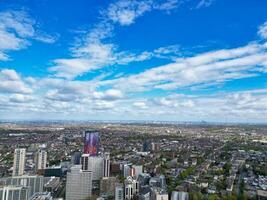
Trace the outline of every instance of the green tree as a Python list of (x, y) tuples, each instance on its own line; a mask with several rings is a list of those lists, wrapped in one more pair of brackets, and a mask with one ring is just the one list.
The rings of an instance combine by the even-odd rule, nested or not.
[(219, 200), (220, 199), (218, 195), (216, 194), (211, 194), (210, 196), (209, 194), (208, 200)]

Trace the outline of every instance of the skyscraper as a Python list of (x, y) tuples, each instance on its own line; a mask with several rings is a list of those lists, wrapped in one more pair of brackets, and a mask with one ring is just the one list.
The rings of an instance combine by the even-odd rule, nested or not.
[(109, 177), (110, 175), (110, 154), (109, 153), (105, 153), (104, 158), (104, 175), (103, 173), (104, 177)]
[(137, 179), (142, 172), (143, 170), (143, 166), (141, 165), (132, 165), (133, 174), (131, 174), (131, 176)]
[(85, 131), (84, 146), (84, 154), (90, 154), (90, 156), (97, 156), (99, 148), (100, 137), (98, 132), (89, 130), (90, 131)]
[(0, 199), (3, 200), (28, 200), (29, 196), (28, 189), (27, 187), (19, 186), (3, 186), (5, 187), (0, 187)]
[(103, 177), (100, 182), (100, 194), (104, 196), (111, 197), (113, 197), (114, 200), (115, 191), (115, 188), (117, 180), (116, 177)]
[(90, 154), (83, 154), (81, 160), (82, 166), (82, 170), (85, 171), (91, 171), (92, 173), (92, 180), (95, 181), (101, 181), (99, 180), (103, 177), (104, 171), (104, 158), (99, 156), (90, 156)]
[(19, 149), (15, 149), (14, 156), (13, 168), (13, 172), (12, 175), (15, 176), (20, 176), (24, 174), (25, 162), (26, 149), (21, 148)]
[(171, 196), (171, 200), (188, 200), (189, 198), (189, 196), (187, 192), (183, 192), (173, 191)]
[(39, 150), (37, 154), (37, 170), (39, 170), (46, 169), (47, 157), (47, 152), (44, 150)]
[(159, 177), (160, 183), (160, 188), (165, 191), (167, 189), (166, 180), (165, 176), (164, 175), (160, 175)]
[(3, 178), (0, 178), (0, 185), (9, 186), (22, 186), (27, 187), (27, 192), (29, 196), (29, 197), (38, 192), (43, 192), (44, 187), (47, 183), (52, 181), (56, 177), (46, 177), (34, 175), (23, 175), (21, 176), (15, 176)]
[(123, 186), (121, 184), (117, 184), (115, 188), (115, 200), (124, 200), (124, 195)]
[(139, 185), (138, 181), (134, 179), (130, 176), (128, 177), (127, 178), (124, 183), (125, 187), (125, 199), (129, 200), (133, 198), (137, 193), (138, 195), (139, 189)]
[(29, 199), (32, 200), (53, 200), (53, 198), (50, 192), (42, 192), (40, 193), (36, 193)]
[(143, 141), (142, 150), (144, 152), (149, 152), (151, 147), (151, 144), (149, 140), (145, 140)]
[(123, 172), (124, 178), (128, 178), (126, 177), (131, 176), (131, 164), (124, 164), (123, 167)]
[(80, 161), (82, 153), (78, 151), (75, 151), (72, 156), (72, 160), (71, 158), (72, 164), (76, 165), (80, 165), (80, 162), (82, 161)]
[(92, 193), (92, 172), (90, 171), (85, 171), (81, 170), (82, 165), (73, 165), (75, 166), (71, 167), (71, 171), (67, 173), (66, 193), (66, 200), (83, 200), (88, 198), (91, 197)]
[(154, 188), (152, 189), (151, 200), (168, 200), (169, 198), (168, 193), (164, 191), (160, 190), (162, 189), (156, 188)]

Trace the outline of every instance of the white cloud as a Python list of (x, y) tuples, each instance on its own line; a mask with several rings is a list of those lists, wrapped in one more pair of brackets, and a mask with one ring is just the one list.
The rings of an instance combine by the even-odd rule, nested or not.
[(260, 73), (266, 70), (267, 57), (266, 46), (265, 44), (250, 44), (246, 46), (233, 49), (226, 49), (204, 53), (191, 57), (179, 59), (174, 63), (169, 64), (149, 69), (141, 73), (104, 82), (101, 84), (110, 84), (123, 90), (130, 91), (141, 91), (157, 89), (170, 90), (186, 87), (191, 87), (199, 85), (214, 85), (223, 83), (230, 80), (239, 79), (258, 75)]
[(166, 1), (161, 4), (156, 4), (154, 5), (154, 9), (169, 11), (174, 9), (178, 7), (180, 3), (180, 1), (178, 0), (168, 0)]
[(242, 121), (247, 121), (245, 122), (254, 121), (259, 119), (266, 120), (267, 109), (266, 105), (267, 101), (267, 93), (259, 92), (251, 90), (253, 91), (248, 91), (232, 93), (228, 94), (222, 94), (205, 98), (201, 97), (196, 100), (196, 104), (199, 112), (211, 118), (212, 114), (213, 114), (220, 119), (228, 118), (229, 120)]
[(58, 59), (53, 62), (55, 62), (55, 66), (49, 68), (49, 71), (54, 72), (56, 72), (56, 76), (59, 77), (64, 77), (70, 79), (71, 79), (88, 71), (97, 69), (99, 67), (93, 63), (92, 63), (90, 59), (78, 58), (74, 58), (72, 59)]
[(115, 49), (114, 45), (110, 44), (104, 44), (99, 41), (94, 41), (82, 45), (78, 47), (73, 48), (72, 51), (74, 58), (64, 59), (58, 59), (54, 60), (55, 65), (49, 68), (49, 71), (54, 72), (57, 77), (64, 77), (70, 79), (74, 78), (78, 76), (82, 75), (87, 72), (102, 68), (103, 66), (107, 66), (115, 63), (116, 59)]
[(193, 108), (195, 106), (195, 102), (191, 99), (189, 99), (193, 97), (189, 96), (175, 94), (171, 94), (173, 95), (165, 96), (167, 97), (154, 98), (151, 100), (153, 104), (155, 104), (157, 106), (172, 108)]
[(57, 104), (50, 112), (57, 112), (62, 113), (63, 111), (68, 113), (73, 112), (93, 112), (93, 110), (98, 111), (110, 110), (115, 107), (115, 103), (123, 98), (123, 94), (120, 90), (110, 89), (106, 90), (98, 91), (96, 87), (97, 83), (94, 81), (75, 81), (60, 79), (53, 79), (44, 79), (39, 81), (39, 87), (46, 90), (44, 95), (40, 95), (42, 100), (41, 104), (44, 104), (47, 108), (50, 104), (52, 105)]
[(200, 0), (196, 8), (199, 9), (199, 8), (208, 7), (215, 1), (213, 0)]
[(161, 47), (155, 50), (154, 49), (154, 53), (161, 55), (164, 54), (162, 55), (169, 54), (176, 54), (180, 53), (180, 50), (178, 45), (171, 45), (169, 46)]
[(168, 95), (164, 97), (156, 97), (149, 99), (150, 105), (148, 112), (151, 118), (159, 116), (162, 118), (166, 119), (179, 121), (188, 120), (192, 121), (196, 120), (198, 121), (205, 120), (209, 121), (232, 122), (265, 122), (266, 118), (267, 110), (267, 90), (249, 90), (247, 91), (232, 92), (226, 93), (222, 93), (206, 95), (199, 95), (195, 96), (191, 95), (180, 95), (174, 94)]
[(35, 35), (34, 39), (41, 42), (45, 43), (52, 44), (56, 42), (59, 36), (58, 34), (54, 35), (50, 35), (46, 33), (38, 32), (40, 33), (35, 34)]
[(44, 97), (49, 99), (51, 100), (64, 101), (77, 101), (84, 98), (92, 96), (93, 93), (96, 89), (96, 83), (93, 81), (70, 81), (62, 79), (45, 78), (38, 81), (38, 84), (37, 82), (39, 88), (46, 88), (47, 90), (46, 95), (45, 93)]
[(125, 0), (120, 0), (115, 3), (111, 4), (107, 10), (107, 17), (113, 21), (114, 22), (124, 26), (124, 25), (128, 25), (133, 24), (136, 18), (141, 16), (146, 12), (151, 10), (152, 2), (153, 1), (149, 1)]
[[(71, 58), (63, 58), (54, 60), (54, 66), (50, 67), (49, 71), (53, 72), (56, 77), (61, 77), (71, 79), (91, 71), (117, 64), (124, 65), (133, 62), (138, 62), (150, 59), (152, 56), (160, 57), (160, 52), (165, 49), (160, 49), (156, 52), (149, 52), (145, 51), (140, 53), (133, 53), (126, 51), (119, 51), (117, 46), (115, 44), (106, 42), (106, 39), (113, 36), (115, 25), (118, 24), (123, 26), (133, 24), (137, 18), (149, 11), (154, 10), (162, 10), (169, 11), (176, 8), (178, 5), (178, 1), (174, 0), (167, 0), (160, 3), (150, 0), (121, 0), (110, 4), (107, 9), (101, 12), (101, 21), (83, 36), (79, 37), (75, 45), (71, 49)], [(165, 50), (164, 54), (168, 51), (173, 51), (174, 49)]]
[(103, 92), (95, 92), (93, 93), (93, 97), (96, 99), (100, 99), (108, 101), (112, 101), (123, 98), (123, 95), (121, 91), (120, 90), (110, 89), (108, 90), (107, 90)]
[(1, 70), (1, 73), (3, 77), (5, 77), (6, 80), (15, 81), (19, 81), (20, 79), (20, 78), (16, 71), (11, 69), (5, 69)]
[(138, 102), (134, 102), (133, 105), (138, 108), (141, 109), (148, 109), (147, 103), (144, 101), (136, 101)]
[(32, 89), (27, 85), (25, 83), (20, 77), (17, 73), (17, 72), (11, 69), (4, 69), (0, 70), (0, 92), (3, 93), (21, 93), (23, 94), (32, 93)]
[(159, 58), (171, 60), (175, 60), (177, 56), (182, 53), (178, 50), (178, 46), (174, 45), (167, 46), (158, 48), (150, 52), (146, 51), (135, 53), (124, 51), (118, 51), (115, 45), (111, 44), (106, 44), (99, 42), (94, 41), (94, 42), (85, 44), (74, 48), (72, 48), (73, 58), (63, 59), (58, 59), (54, 60), (54, 66), (50, 67), (48, 71), (55, 73), (54, 75), (57, 77), (61, 77), (69, 79), (74, 79), (75, 77), (83, 75), (88, 72), (94, 71), (100, 69), (104, 67), (116, 65), (126, 65), (133, 62), (139, 62), (147, 60), (154, 58)]
[[(185, 95), (172, 93), (168, 95), (164, 94), (161, 98), (152, 96), (144, 98), (137, 97), (127, 94), (123, 94), (119, 89), (98, 90), (98, 86), (99, 82), (87, 81), (73, 81), (61, 79), (57, 79), (45, 78), (46, 79), (35, 80), (37, 87), (33, 94), (18, 93), (9, 95), (2, 92), (0, 96), (0, 107), (1, 113), (8, 112), (23, 113), (27, 116), (34, 113), (38, 116), (47, 117), (63, 117), (89, 119), (107, 119), (110, 115), (114, 119), (115, 115), (119, 119), (135, 119), (174, 120), (178, 121), (189, 120), (225, 121), (225, 115), (229, 121), (246, 121), (261, 122), (266, 120), (267, 104), (267, 89), (238, 92), (222, 93), (207, 95)], [(1, 79), (4, 73), (5, 80), (19, 81), (26, 80), (13, 71), (5, 70), (1, 75)], [(124, 116), (127, 112), (127, 117)]]
[(30, 95), (20, 94), (12, 94), (9, 99), (9, 101), (17, 103), (31, 102), (34, 98)]
[[(247, 120), (266, 121), (267, 109), (267, 90), (257, 90), (241, 92), (194, 96), (173, 94), (176, 89), (186, 88), (193, 89), (219, 85), (232, 80), (256, 76), (267, 71), (267, 44), (262, 41), (254, 42), (242, 47), (205, 52), (194, 56), (185, 56), (178, 45), (162, 47), (149, 51), (137, 52), (119, 51), (118, 46), (107, 41), (108, 37), (112, 37), (115, 24), (127, 26), (134, 23), (137, 18), (154, 9), (165, 10), (176, 8), (177, 1), (170, 0), (160, 4), (155, 4), (155, 1), (131, 1), (135, 4), (115, 9), (114, 19), (104, 19), (71, 48), (71, 58), (56, 59), (50, 69), (58, 78), (45, 78), (21, 77), (15, 70), (5, 69), (0, 71), (0, 113), (14, 111), (24, 113), (37, 113), (37, 116), (60, 117), (81, 118), (85, 119), (98, 117), (102, 118), (118, 116), (119, 119), (132, 118), (144, 119), (191, 120), (223, 120), (225, 116), (230, 116), (231, 120), (242, 121)], [(148, 69), (137, 74), (129, 75), (122, 74), (111, 80), (104, 80), (105, 74), (90, 81), (70, 80), (89, 71), (98, 70), (105, 66), (120, 65), (147, 60), (154, 57), (171, 59), (172, 63)], [(29, 27), (25, 29), (14, 22), (12, 28), (4, 29), (4, 34), (8, 33), (11, 42), (2, 41), (2, 50), (0, 47), (0, 59), (7, 59), (6, 51), (19, 49), (29, 45), (29, 37), (36, 37)], [(151, 94), (141, 99), (138, 92), (159, 90), (169, 90), (160, 97), (155, 97)], [(48, 42), (53, 42), (53, 38), (42, 38), (40, 35), (39, 39)], [(128, 11), (132, 13), (128, 19), (124, 18)], [(262, 28), (258, 35), (262, 36)], [(118, 1), (127, 3), (128, 1)], [(143, 3), (143, 7), (139, 6)]]
[(189, 100), (182, 102), (181, 105), (188, 108), (193, 108), (195, 105), (194, 101), (190, 100)]
[(136, 54), (125, 52), (121, 52), (116, 55), (117, 56), (116, 63), (121, 64), (127, 64), (133, 62), (138, 62), (146, 60), (148, 60), (153, 57), (153, 53), (145, 51), (146, 52), (141, 52), (140, 54)]
[(153, 103), (157, 104), (155, 105), (164, 106), (175, 106), (176, 104), (177, 103), (172, 100), (168, 98), (164, 97), (160, 98), (155, 98), (153, 101)]
[(33, 26), (35, 22), (30, 18), (26, 12), (22, 11), (7, 11), (5, 12), (1, 12), (0, 14), (1, 30), (7, 31), (9, 30), (13, 30), (21, 37), (29, 37), (33, 36), (35, 31), (34, 30)]
[(109, 19), (111, 19), (114, 23), (118, 23), (123, 26), (129, 25), (134, 23), (137, 18), (143, 15), (147, 12), (154, 10), (160, 10), (169, 11), (174, 9), (178, 7), (179, 5), (179, 1), (177, 0), (168, 0), (158, 3), (157, 1), (149, 0), (120, 0), (115, 3), (110, 4), (110, 5), (106, 12), (104, 12), (104, 16), (105, 16)]
[(267, 39), (267, 22), (266, 22), (260, 26), (258, 32), (258, 34), (261, 38), (266, 39)]
[(78, 97), (74, 94), (66, 93), (62, 93), (56, 89), (51, 89), (50, 91), (49, 89), (45, 95), (45, 98), (50, 100), (53, 101), (69, 102), (73, 101), (71, 102), (77, 101)]
[(104, 101), (100, 100), (102, 101), (96, 101), (93, 106), (92, 109), (97, 110), (109, 110), (114, 108), (115, 106), (113, 102)]
[(0, 60), (4, 61), (9, 59), (8, 55), (6, 53), (9, 51), (19, 50), (27, 47), (32, 42), (29, 42), (33, 39), (48, 43), (52, 43), (55, 42), (55, 38), (45, 33), (41, 34), (39, 34), (37, 29), (35, 26), (36, 23), (26, 12), (22, 11), (3, 11), (5, 12), (0, 12)]

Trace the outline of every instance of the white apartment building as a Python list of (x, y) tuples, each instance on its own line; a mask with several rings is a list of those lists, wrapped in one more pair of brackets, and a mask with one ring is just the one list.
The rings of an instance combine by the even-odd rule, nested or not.
[(83, 171), (81, 168), (83, 167), (80, 165), (73, 165), (75, 166), (71, 167), (71, 171), (67, 173), (66, 193), (66, 200), (83, 200), (88, 198), (91, 197), (92, 193), (92, 172), (90, 171)]
[(25, 163), (26, 149), (21, 148), (19, 149), (15, 149), (14, 154), (13, 171), (12, 175), (15, 176), (20, 176), (24, 174)]

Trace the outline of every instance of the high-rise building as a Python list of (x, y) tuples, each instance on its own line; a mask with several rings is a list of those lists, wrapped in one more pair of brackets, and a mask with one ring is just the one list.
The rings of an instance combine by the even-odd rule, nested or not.
[(160, 187), (160, 181), (159, 177), (151, 177), (149, 181), (149, 186), (152, 187)]
[(153, 188), (151, 196), (151, 200), (166, 200), (170, 199), (167, 197), (169, 197), (167, 192), (164, 191), (159, 188)]
[(126, 177), (131, 176), (131, 164), (124, 164), (123, 167), (123, 172), (124, 178), (128, 178)]
[(131, 176), (137, 179), (142, 172), (143, 170), (143, 166), (141, 165), (132, 165), (132, 170), (133, 174), (132, 172)]
[(37, 154), (37, 170), (42, 170), (46, 169), (47, 159), (47, 152), (44, 150), (39, 150)]
[(92, 193), (92, 172), (90, 171), (83, 171), (81, 168), (83, 167), (80, 165), (73, 165), (75, 166), (71, 167), (71, 171), (67, 173), (66, 193), (66, 200), (83, 200), (88, 198), (91, 197)]
[(123, 185), (121, 184), (117, 184), (115, 188), (115, 200), (124, 200), (124, 194)]
[(133, 198), (134, 196), (138, 194), (139, 190), (139, 186), (138, 181), (134, 179), (130, 176), (125, 180), (125, 199), (129, 200)]
[(144, 186), (149, 184), (149, 181), (151, 177), (150, 174), (146, 173), (141, 173), (138, 178), (138, 179), (140, 186)]
[(160, 183), (160, 187), (162, 190), (166, 190), (167, 189), (166, 180), (165, 176), (164, 175), (160, 175), (159, 178)]
[(115, 195), (115, 188), (117, 180), (116, 177), (103, 177), (100, 182), (100, 194), (107, 197), (114, 197)]
[(150, 195), (151, 197), (150, 191), (147, 191), (147, 193), (140, 194), (139, 196), (139, 200), (150, 200)]
[(153, 142), (152, 144), (151, 142), (151, 150), (154, 151), (159, 151), (160, 149), (160, 144), (158, 143)]
[(90, 154), (90, 156), (97, 156), (98, 154), (100, 139), (99, 133), (95, 131), (87, 130), (89, 131), (85, 131), (84, 146), (84, 154)]
[(100, 181), (100, 180), (104, 175), (104, 158), (100, 156), (90, 156), (90, 154), (83, 154), (81, 160), (82, 166), (82, 170), (85, 171), (91, 171), (92, 173), (92, 180), (95, 181)]
[(117, 163), (111, 162), (110, 165), (110, 173), (113, 174), (120, 174), (121, 172), (121, 167), (119, 163)]
[(3, 186), (5, 187), (0, 187), (0, 199), (3, 200), (28, 200), (30, 196), (29, 195), (28, 189), (27, 187), (19, 186)]
[(53, 200), (53, 198), (50, 192), (43, 192), (41, 193), (36, 193), (29, 199), (32, 200)]
[(37, 167), (37, 159), (35, 161), (35, 158), (37, 158), (37, 155), (34, 149), (33, 151), (31, 148), (28, 148), (26, 152), (25, 159), (25, 163), (24, 174), (31, 174)]
[(139, 187), (139, 199), (142, 200), (150, 200), (151, 191), (151, 187), (147, 184), (149, 184), (150, 177), (151, 178), (150, 174), (145, 173), (141, 173), (138, 177)]
[(149, 140), (145, 140), (143, 141), (142, 150), (144, 152), (149, 152), (151, 148), (151, 144)]
[(92, 169), (90, 168), (89, 170), (89, 161), (90, 155), (88, 154), (83, 154), (81, 157), (81, 162), (82, 170), (86, 171), (90, 171)]
[(53, 176), (58, 177), (62, 177), (63, 175), (63, 169), (61, 165), (59, 166), (53, 166), (47, 167), (44, 171), (44, 176), (47, 177)]
[(104, 167), (104, 172), (103, 176), (105, 177), (109, 177), (110, 175), (110, 154), (109, 153), (105, 153), (104, 158), (104, 165), (103, 169)]
[(173, 191), (171, 196), (171, 200), (188, 200), (189, 198), (189, 194), (187, 192), (183, 192)]
[(11, 186), (23, 186), (28, 188), (28, 194), (30, 198), (34, 193), (43, 192), (44, 188), (45, 185), (53, 179), (56, 177), (46, 177), (34, 175), (32, 176), (28, 175), (24, 175), (22, 176), (15, 176), (11, 177), (3, 178), (0, 179), (0, 185)]
[(123, 172), (124, 178), (128, 178), (126, 177), (130, 176), (136, 179), (138, 178), (139, 174), (141, 174), (143, 170), (143, 166), (141, 165), (133, 165), (130, 163), (126, 163), (128, 164), (125, 164), (121, 167), (123, 167)]
[(82, 153), (78, 151), (75, 151), (72, 156), (72, 160), (71, 158), (72, 164), (76, 165), (80, 165), (80, 162), (82, 161), (80, 161)]
[(26, 149), (21, 148), (19, 149), (15, 149), (14, 156), (13, 168), (13, 172), (12, 175), (15, 176), (20, 176), (24, 174), (25, 162)]

